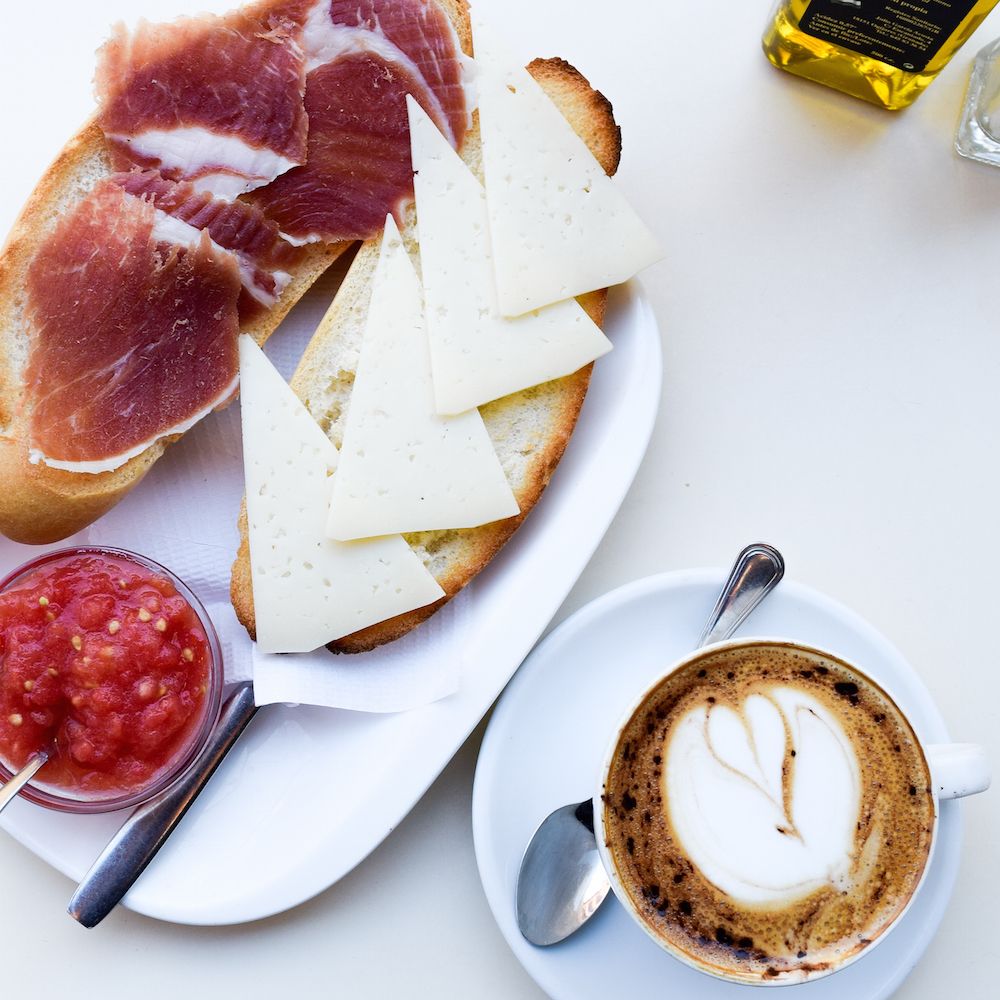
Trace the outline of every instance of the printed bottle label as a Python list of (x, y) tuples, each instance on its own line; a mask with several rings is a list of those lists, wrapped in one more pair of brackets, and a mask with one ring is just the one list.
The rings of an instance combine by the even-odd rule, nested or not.
[(809, 35), (909, 72), (921, 72), (975, 6), (977, 0), (811, 0), (800, 20), (799, 29)]

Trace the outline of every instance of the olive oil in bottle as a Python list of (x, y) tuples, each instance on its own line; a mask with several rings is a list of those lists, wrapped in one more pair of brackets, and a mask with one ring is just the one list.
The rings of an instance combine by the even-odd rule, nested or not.
[(999, 0), (780, 0), (765, 31), (762, 43), (767, 58), (777, 67), (894, 111), (908, 106), (928, 87)]

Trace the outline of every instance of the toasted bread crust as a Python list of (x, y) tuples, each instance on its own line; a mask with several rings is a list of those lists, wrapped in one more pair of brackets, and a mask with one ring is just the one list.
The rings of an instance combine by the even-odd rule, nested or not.
[(612, 104), (604, 94), (593, 88), (580, 71), (564, 59), (555, 57), (534, 59), (526, 68), (559, 108), (572, 110), (566, 116), (577, 133), (586, 143), (607, 174), (614, 175), (620, 164), (622, 149), (621, 129), (616, 123)]
[[(97, 474), (70, 472), (28, 462), (27, 415), (24, 411), (22, 373), (29, 327), (24, 316), (26, 273), (35, 253), (61, 214), (113, 171), (103, 134), (94, 118), (64, 146), (31, 193), (0, 252), (0, 483), (0, 532), (19, 543), (42, 544), (56, 541), (83, 529), (118, 503), (143, 477), (178, 435), (162, 438), (115, 471)], [(313, 244), (304, 249), (301, 260), (292, 270), (292, 280), (276, 304), (241, 328), (262, 345), (305, 292), (353, 243)], [(472, 52), (467, 0), (436, 0), (452, 21), (464, 52)]]
[[(331, 653), (363, 653), (401, 637), (433, 615), (484, 569), (520, 526), (540, 498), (564, 452), (573, 431), (588, 388), (593, 365), (589, 365), (572, 375), (501, 399), (479, 408), (490, 433), (503, 426), (506, 417), (533, 404), (542, 395), (547, 418), (542, 439), (531, 453), (527, 468), (512, 487), (522, 512), (516, 517), (471, 529), (413, 534), (404, 536), (427, 563), (432, 563), (436, 545), (447, 542), (456, 552), (440, 566), (430, 567), (446, 596), (434, 604), (391, 618), (328, 644)], [(576, 69), (562, 59), (535, 59), (528, 68), (581, 136), (610, 175), (617, 169), (621, 150), (620, 131), (614, 120), (611, 105)], [(362, 277), (352, 284), (350, 275), (307, 350), (290, 384), (319, 420), (320, 416), (309, 395), (323, 361), (323, 341), (333, 339), (354, 313), (365, 309), (363, 290), (368, 287)], [(231, 599), (237, 615), (252, 637), (256, 636), (245, 501), (238, 520), (241, 540), (231, 577)], [(591, 318), (601, 326), (604, 317), (606, 289), (579, 298)], [(366, 243), (353, 266), (363, 273), (365, 256), (377, 256), (377, 247)]]

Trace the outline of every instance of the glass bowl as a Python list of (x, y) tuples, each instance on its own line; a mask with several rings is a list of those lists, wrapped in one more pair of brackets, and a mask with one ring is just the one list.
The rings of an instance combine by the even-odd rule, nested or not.
[[(55, 562), (82, 555), (104, 555), (130, 562), (170, 581), (193, 610), (205, 635), (209, 653), (208, 682), (200, 720), (191, 725), (187, 738), (166, 764), (144, 785), (125, 791), (88, 795), (84, 793), (75, 794), (71, 789), (44, 784), (44, 766), (36, 778), (24, 786), (19, 795), (41, 806), (69, 813), (86, 814), (106, 812), (133, 807), (163, 791), (182, 774), (203, 749), (218, 720), (224, 683), (223, 658), (216, 630), (201, 601), (183, 581), (163, 566), (137, 553), (108, 546), (75, 546), (49, 552), (18, 567), (0, 580), (0, 594), (11, 589), (32, 573)], [(0, 757), (0, 782), (5, 783), (13, 774)]]

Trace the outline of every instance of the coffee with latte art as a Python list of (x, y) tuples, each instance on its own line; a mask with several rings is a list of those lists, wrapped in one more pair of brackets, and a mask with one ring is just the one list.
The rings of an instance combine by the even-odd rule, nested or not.
[(887, 929), (916, 891), (929, 855), (935, 810), (927, 764), (912, 729), (890, 698), (874, 683), (833, 657), (778, 643), (754, 642), (703, 653), (668, 676), (647, 695), (620, 734), (602, 794), (607, 846), (621, 883), (649, 930), (676, 952), (706, 970), (752, 982), (801, 980), (831, 971), (857, 954)]

